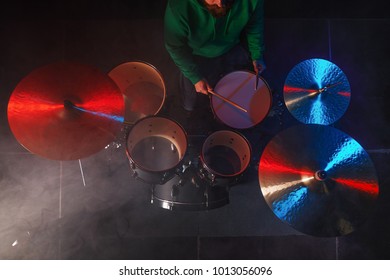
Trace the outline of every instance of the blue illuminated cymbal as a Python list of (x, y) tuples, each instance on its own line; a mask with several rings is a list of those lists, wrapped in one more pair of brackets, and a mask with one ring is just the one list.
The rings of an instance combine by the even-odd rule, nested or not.
[(308, 59), (294, 66), (287, 76), (283, 90), (284, 94), (284, 100), (287, 108), (294, 117), (301, 122), (307, 124), (319, 124), (328, 125), (333, 123), (343, 116), (349, 105), (351, 93), (349, 82), (341, 69), (331, 62), (323, 59)]
[(301, 232), (315, 236), (329, 237), (349, 234), (353, 231), (366, 219), (373, 207), (379, 193), (379, 188), (375, 168), (367, 153), (356, 141), (346, 134), (330, 126), (316, 125), (299, 125), (283, 131), (274, 137), (266, 146), (260, 160), (258, 173), (261, 192), (270, 208), (278, 218)]

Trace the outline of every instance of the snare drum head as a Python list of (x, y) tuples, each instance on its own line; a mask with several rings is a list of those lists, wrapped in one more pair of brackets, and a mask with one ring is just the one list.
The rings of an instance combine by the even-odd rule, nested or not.
[(218, 119), (230, 127), (238, 129), (244, 129), (252, 127), (258, 124), (268, 115), (272, 102), (272, 97), (271, 92), (266, 82), (259, 76), (257, 91), (255, 88), (256, 75), (248, 71), (236, 71), (228, 74), (221, 79), (214, 88), (215, 92), (236, 103), (248, 111), (249, 112), (244, 112), (225, 102), (216, 96), (212, 96), (211, 101), (213, 110)]
[(138, 61), (124, 63), (116, 67), (108, 73), (110, 77), (118, 86), (124, 96), (125, 104), (125, 122), (132, 124), (143, 117), (155, 115), (160, 111), (164, 103), (166, 92), (165, 84), (161, 73), (153, 66), (144, 62), (136, 62)]

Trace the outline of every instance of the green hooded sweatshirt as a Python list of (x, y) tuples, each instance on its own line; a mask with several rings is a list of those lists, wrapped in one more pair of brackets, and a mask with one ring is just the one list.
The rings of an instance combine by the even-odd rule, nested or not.
[(213, 17), (203, 4), (198, 0), (169, 0), (165, 11), (164, 26), (165, 45), (167, 50), (175, 63), (186, 77), (194, 84), (201, 80), (203, 77), (193, 59), (193, 55), (213, 58), (222, 55), (239, 43), (242, 33), (246, 36), (248, 45), (252, 60), (257, 60), (262, 58), (264, 46), (263, 41), (263, 0), (235, 0), (231, 8), (225, 17), (217, 18)]

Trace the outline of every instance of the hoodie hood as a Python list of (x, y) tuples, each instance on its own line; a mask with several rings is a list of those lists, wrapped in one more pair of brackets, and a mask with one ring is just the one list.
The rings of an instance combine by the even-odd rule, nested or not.
[[(223, 22), (223, 30), (222, 34), (225, 36), (227, 33), (228, 27), (230, 20), (231, 11), (231, 7), (234, 3), (234, 0), (231, 0), (231, 5), (224, 16), (218, 17), (214, 16), (212, 13), (205, 5), (203, 0), (190, 0), (192, 3), (204, 12), (208, 12), (209, 16), (213, 23), (213, 38), (211, 39), (215, 40), (216, 38), (216, 32), (217, 34), (216, 25), (217, 25), (219, 21)], [(217, 31), (221, 31), (220, 29)]]
[(253, 61), (261, 57), (263, 48), (263, 0), (235, 0), (228, 12), (225, 16), (218, 18), (214, 17), (203, 4), (200, 0), (169, 0), (167, 6), (164, 19), (164, 33), (165, 45), (175, 63), (180, 69), (184, 75), (194, 83), (199, 81), (200, 76), (196, 72), (197, 67), (192, 58), (193, 55), (208, 57), (216, 57), (222, 55), (240, 43), (241, 39), (246, 37), (250, 53)]

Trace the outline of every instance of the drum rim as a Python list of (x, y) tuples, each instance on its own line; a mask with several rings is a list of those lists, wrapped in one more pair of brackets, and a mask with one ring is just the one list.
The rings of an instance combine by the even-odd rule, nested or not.
[[(129, 160), (132, 162), (139, 168), (143, 171), (148, 173), (155, 174), (164, 173), (170, 171), (174, 169), (184, 161), (187, 152), (188, 144), (188, 137), (187, 133), (181, 124), (171, 118), (167, 117), (159, 116), (147, 116), (138, 120), (133, 124), (126, 137), (125, 146), (126, 154)], [(151, 118), (155, 118), (166, 119), (176, 124), (182, 131), (184, 136), (185, 142), (185, 149), (181, 158), (175, 165), (170, 168), (161, 170), (150, 170), (147, 168), (136, 162), (130, 155), (130, 153), (128, 147), (128, 138), (131, 132), (136, 125), (141, 122)]]
[[(261, 76), (258, 77), (264, 82), (264, 83), (268, 90), (270, 97), (270, 105), (265, 116), (262, 120), (251, 126), (241, 128), (239, 127), (234, 127), (224, 122), (216, 113), (214, 109), (213, 102), (213, 98), (216, 98), (213, 96), (210, 97), (210, 106), (212, 110), (214, 116), (221, 122), (229, 127), (234, 129), (247, 130), (252, 128), (256, 126), (265, 120), (272, 108), (273, 104), (273, 97), (271, 89), (267, 81)], [(255, 75), (255, 72), (250, 70), (244, 69), (242, 70), (236, 70), (225, 74), (217, 83), (221, 80), (226, 76), (232, 73), (237, 72), (247, 72)]]
[(224, 197), (220, 199), (211, 201), (212, 202), (193, 203), (174, 201), (161, 198), (156, 196), (152, 196), (152, 204), (153, 204), (157, 207), (158, 207), (169, 210), (198, 211), (217, 209), (229, 204), (229, 194), (227, 193), (228, 194)]
[[(158, 109), (154, 114), (149, 116), (156, 116), (162, 109), (165, 103), (167, 96), (167, 92), (166, 83), (163, 75), (159, 69), (157, 69), (157, 67), (150, 63), (142, 60), (131, 60), (133, 61), (129, 61), (123, 62), (112, 68), (111, 70), (107, 72), (107, 76), (116, 84), (115, 80), (110, 76), (110, 73), (115, 69), (123, 65), (133, 63), (139, 63), (144, 64), (150, 67), (157, 72), (161, 79), (163, 84), (163, 96), (162, 101), (159, 108)], [(134, 124), (140, 120), (144, 118), (140, 118), (135, 121)], [(125, 96), (119, 87), (117, 84), (117, 86), (120, 90), (123, 96)], [(123, 122), (130, 124), (130, 122), (125, 121)], [(148, 116), (147, 116), (145, 117), (150, 117)]]
[(237, 131), (231, 130), (219, 130), (212, 133), (205, 139), (204, 144), (210, 136), (218, 132), (232, 132), (236, 134), (242, 138), (247, 144), (249, 149), (249, 157), (248, 164), (238, 172), (237, 172), (233, 174), (226, 175), (228, 174), (222, 174), (213, 170), (207, 165), (205, 160), (204, 157), (203, 148), (203, 144), (201, 150), (200, 155), (199, 157), (203, 167), (209, 172), (222, 178), (232, 178), (237, 177), (244, 173), (248, 168), (251, 163), (252, 153), (252, 147), (250, 143), (246, 137), (244, 135)]

